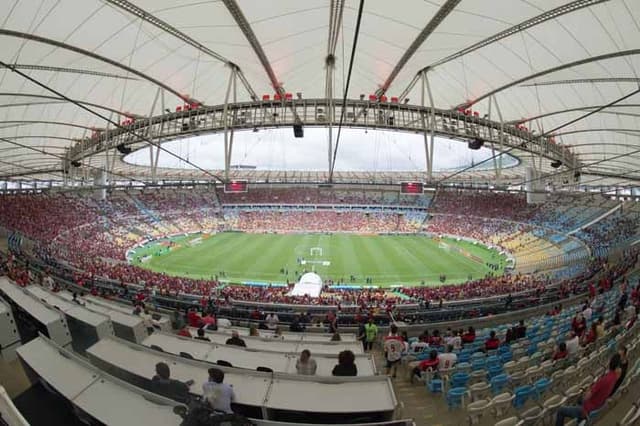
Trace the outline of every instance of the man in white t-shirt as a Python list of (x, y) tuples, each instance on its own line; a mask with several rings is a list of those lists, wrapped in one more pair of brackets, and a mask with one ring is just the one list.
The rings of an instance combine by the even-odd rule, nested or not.
[(454, 367), (457, 362), (457, 355), (453, 351), (453, 346), (448, 344), (447, 348), (446, 353), (439, 355), (438, 358), (439, 360), (438, 371), (445, 371), (450, 369)]
[(384, 349), (386, 361), (386, 374), (389, 375), (393, 370), (392, 377), (396, 378), (397, 367), (401, 359), (404, 348), (404, 345), (402, 337), (398, 335), (398, 327), (393, 323), (390, 328), (390, 334), (384, 338)]
[(270, 313), (266, 316), (265, 320), (267, 328), (271, 330), (275, 330), (278, 326), (279, 320), (278, 316), (274, 313)]
[(428, 347), (428, 344), (424, 342), (417, 340), (419, 341), (415, 341), (410, 344), (410, 353), (419, 353), (423, 351), (424, 349)]
[(208, 381), (203, 384), (203, 396), (212, 408), (217, 411), (221, 411), (225, 413), (232, 414), (233, 412), (231, 405), (236, 399), (233, 387), (223, 382), (224, 378), (224, 373), (222, 370), (215, 368), (211, 368), (208, 370), (209, 376)]
[(590, 321), (592, 317), (593, 311), (590, 305), (589, 305), (583, 310), (582, 314), (586, 321)]
[(569, 334), (569, 338), (565, 341), (568, 355), (571, 356), (575, 355), (578, 352), (579, 348), (579, 338), (575, 333), (571, 332)]
[(446, 342), (447, 345), (452, 345), (454, 350), (461, 349), (462, 345), (462, 340), (459, 331), (454, 331), (452, 335)]

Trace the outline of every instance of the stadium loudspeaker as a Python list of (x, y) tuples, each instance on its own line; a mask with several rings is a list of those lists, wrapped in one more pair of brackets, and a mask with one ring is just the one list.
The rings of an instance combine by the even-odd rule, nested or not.
[(478, 150), (483, 146), (484, 142), (485, 141), (479, 138), (473, 138), (475, 139), (469, 141), (468, 144), (468, 148), (472, 150)]
[(552, 161), (550, 165), (551, 165), (552, 168), (559, 168), (562, 164), (563, 163), (559, 160), (554, 160), (556, 161)]
[(304, 136), (304, 132), (302, 124), (298, 123), (297, 123), (293, 125), (294, 138), (303, 138)]
[(118, 151), (119, 152), (124, 155), (127, 155), (131, 153), (132, 151), (132, 149), (128, 147), (123, 144), (120, 144), (116, 146), (116, 147)]

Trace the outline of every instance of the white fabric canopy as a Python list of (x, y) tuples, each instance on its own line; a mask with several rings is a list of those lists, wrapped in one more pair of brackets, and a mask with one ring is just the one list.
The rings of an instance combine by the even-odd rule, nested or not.
[[(7, 0), (0, 10), (0, 60), (13, 65), (26, 74), (66, 96), (91, 105), (91, 109), (121, 121), (118, 112), (148, 116), (157, 93), (158, 84), (211, 106), (224, 101), (229, 70), (222, 61), (204, 53), (169, 31), (142, 19), (111, 2), (98, 0), (53, 0), (29, 1)], [(479, 98), (492, 91), (522, 80), (495, 93), (495, 99), (505, 121), (537, 118), (524, 124), (542, 133), (637, 90), (640, 59), (640, 1), (610, 0), (579, 8), (484, 45), (430, 70), (428, 75), (435, 105), (445, 110)], [(105, 128), (104, 121), (11, 71), (0, 70), (0, 177), (24, 175), (51, 169), (50, 173), (36, 174), (39, 179), (59, 179), (60, 155), (77, 139), (90, 134), (92, 127)], [(325, 67), (331, 0), (236, 0), (273, 70), (274, 75), (288, 93), (302, 93), (305, 98), (325, 97)], [(565, 0), (513, 0), (497, 2), (461, 0), (417, 49), (388, 88), (387, 96), (397, 96), (409, 87), (418, 71), (460, 51), (569, 2)], [(348, 97), (375, 93), (422, 30), (446, 1), (442, 0), (366, 0)], [(136, 0), (134, 5), (238, 66), (257, 95), (274, 93), (271, 81), (251, 44), (223, 1), (178, 0)], [(625, 183), (624, 178), (639, 177), (640, 94), (561, 129), (558, 141), (575, 149), (590, 172), (611, 175), (610, 179), (592, 178), (601, 183)], [(341, 98), (355, 29), (359, 1), (346, 0), (336, 51), (335, 96)], [(183, 101), (176, 95), (165, 90), (166, 108), (172, 110)], [(420, 103), (420, 84), (408, 91), (409, 103)], [(471, 107), (482, 114), (489, 113), (488, 97)], [(550, 72), (546, 71), (578, 61), (585, 63)], [(246, 91), (238, 87), (239, 101), (250, 99)], [(620, 56), (590, 61), (594, 57), (621, 52)], [(88, 56), (87, 51), (114, 62), (118, 65)], [(127, 173), (127, 165), (119, 162), (120, 172)], [(101, 157), (92, 160), (97, 167), (105, 160)], [(491, 117), (497, 120), (495, 103)]]

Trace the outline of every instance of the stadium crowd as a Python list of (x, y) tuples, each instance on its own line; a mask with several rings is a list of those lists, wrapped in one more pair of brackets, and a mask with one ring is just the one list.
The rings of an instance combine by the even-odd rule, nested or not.
[(384, 233), (412, 233), (417, 231), (424, 220), (424, 216), (408, 216), (385, 212), (380, 212), (325, 210), (242, 210), (238, 212), (228, 213), (224, 216), (230, 220), (233, 228), (239, 230), (247, 232), (300, 232), (304, 231), (319, 232), (353, 232), (365, 234)]
[(361, 189), (341, 190), (324, 189), (315, 187), (300, 187), (298, 188), (251, 188), (247, 193), (227, 193), (222, 190), (218, 190), (217, 194), (222, 204), (310, 204), (314, 205), (323, 204), (368, 205), (428, 206), (432, 197), (427, 193), (420, 195), (404, 195), (395, 190), (382, 191)]
[[(362, 233), (415, 232), (421, 230), (425, 216), (411, 211), (403, 215), (362, 210), (304, 210), (224, 209), (224, 217), (218, 201), (205, 190), (171, 190), (119, 191), (101, 202), (78, 194), (4, 195), (0, 204), (0, 225), (36, 242), (34, 253), (51, 264), (60, 262), (75, 269), (74, 280), (81, 284), (92, 282), (100, 277), (122, 284), (135, 284), (145, 288), (145, 292), (161, 295), (195, 294), (207, 297), (216, 292), (220, 284), (216, 279), (200, 280), (157, 273), (126, 263), (126, 250), (144, 241), (169, 235), (206, 230), (238, 229), (249, 232), (293, 231), (354, 232)], [(402, 297), (395, 293), (375, 290), (336, 290), (326, 286), (321, 298), (313, 301), (287, 296), (287, 288), (270, 287), (264, 288), (226, 286), (220, 294), (230, 303), (234, 300), (259, 300), (290, 303), (335, 304), (384, 307), (400, 303), (412, 303), (418, 300), (454, 300), (520, 292), (525, 290), (542, 291), (550, 284), (549, 278), (524, 275), (507, 275), (500, 277), (488, 276), (459, 286), (445, 285), (437, 288), (423, 287), (401, 289)], [(529, 231), (528, 221), (542, 220), (540, 212), (546, 207), (528, 207), (522, 195), (514, 194), (442, 190), (436, 196), (430, 210), (437, 214), (429, 219), (423, 229), (432, 233), (461, 235), (487, 242), (495, 242), (496, 236), (502, 236), (504, 242), (519, 232)], [(295, 189), (290, 192), (284, 190), (254, 191), (246, 194), (220, 195), (225, 203), (235, 197), (256, 197), (250, 201), (269, 199), (316, 202), (330, 198), (344, 202), (377, 202), (387, 197), (394, 203), (402, 203), (400, 196), (379, 191), (367, 198), (366, 193), (313, 190), (313, 199), (306, 189)], [(637, 209), (629, 207), (583, 229), (578, 235), (592, 244), (612, 246), (636, 234), (638, 230)], [(468, 215), (481, 216), (470, 221)], [(562, 285), (572, 286), (571, 279)]]

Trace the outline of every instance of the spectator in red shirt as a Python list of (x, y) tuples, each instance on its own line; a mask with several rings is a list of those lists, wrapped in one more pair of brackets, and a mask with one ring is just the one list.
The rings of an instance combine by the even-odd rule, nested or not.
[(593, 299), (596, 295), (596, 290), (594, 285), (592, 284), (594, 283), (590, 283), (589, 286), (589, 290), (590, 298)]
[(574, 418), (580, 421), (587, 418), (590, 413), (602, 407), (611, 393), (621, 373), (620, 367), (621, 363), (621, 359), (620, 354), (616, 353), (610, 360), (608, 372), (603, 376), (585, 393), (583, 398), (577, 406), (564, 406), (559, 408), (556, 418), (556, 426), (563, 426), (566, 418)]
[(578, 337), (582, 337), (582, 336), (585, 331), (587, 326), (585, 318), (583, 317), (581, 313), (579, 313), (573, 318), (572, 323), (572, 328), (574, 332)]
[(202, 320), (203, 327), (207, 327), (208, 329), (215, 330), (217, 329), (216, 320), (215, 315), (210, 312), (209, 312), (203, 317), (202, 318), (201, 322)]
[(440, 334), (439, 330), (434, 330), (431, 337), (429, 339), (428, 344), (431, 346), (441, 346), (443, 342), (443, 340)]
[(462, 335), (462, 342), (465, 343), (473, 343), (475, 339), (475, 332), (474, 328), (470, 325), (467, 332), (463, 334)]
[(427, 359), (422, 361), (417, 367), (415, 367), (412, 373), (412, 377), (411, 382), (414, 378), (421, 379), (421, 372), (429, 370), (438, 372), (437, 371), (439, 363), (438, 353), (436, 349), (431, 350)]
[(593, 321), (590, 330), (585, 334), (583, 335), (582, 342), (582, 346), (587, 346), (592, 343), (596, 341), (597, 337), (597, 322)]
[(202, 325), (202, 318), (197, 313), (195, 310), (191, 309), (187, 314), (187, 318), (189, 326), (193, 327), (198, 328)]
[(191, 338), (192, 336), (187, 326), (184, 326), (178, 333), (178, 335), (183, 337), (187, 337)]
[(565, 359), (568, 355), (567, 347), (565, 342), (561, 342), (553, 355), (553, 361), (557, 361), (563, 359)]
[(485, 348), (488, 352), (488, 350), (493, 350), (497, 349), (500, 345), (500, 341), (496, 336), (495, 330), (490, 332), (490, 337), (485, 342)]
[(258, 321), (262, 319), (262, 316), (260, 312), (256, 307), (251, 313), (250, 316), (251, 319), (254, 320)]

